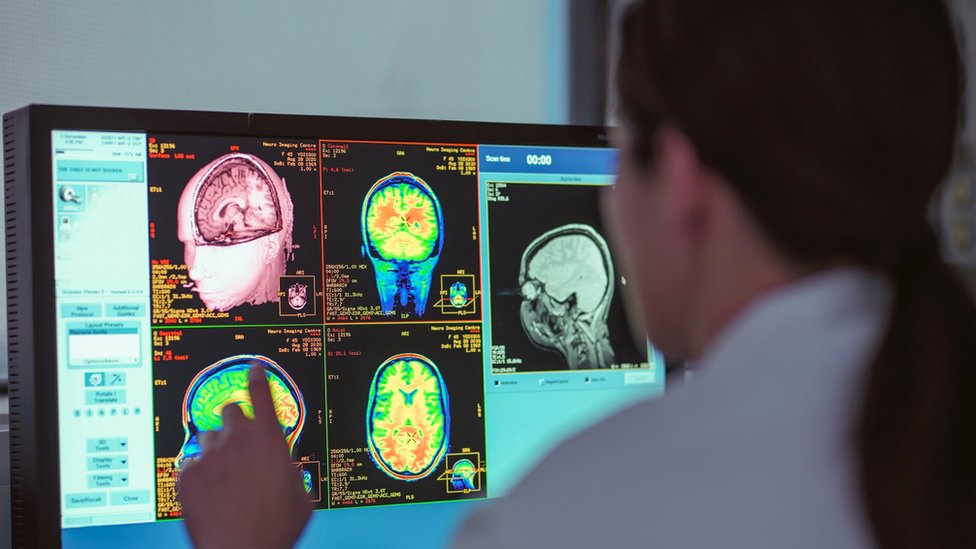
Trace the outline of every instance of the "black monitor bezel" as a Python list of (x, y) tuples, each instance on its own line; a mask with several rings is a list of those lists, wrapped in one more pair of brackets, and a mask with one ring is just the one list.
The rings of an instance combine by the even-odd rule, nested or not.
[(11, 527), (14, 547), (61, 547), (60, 492), (60, 455), (57, 399), (38, 398), (42, 395), (57, 395), (56, 331), (52, 208), (51, 131), (58, 130), (126, 131), (230, 136), (468, 143), (479, 144), (609, 147), (607, 132), (603, 127), (433, 120), (350, 117), (40, 105), (30, 105), (4, 115), (6, 233), (7, 239), (8, 352), (10, 404)]

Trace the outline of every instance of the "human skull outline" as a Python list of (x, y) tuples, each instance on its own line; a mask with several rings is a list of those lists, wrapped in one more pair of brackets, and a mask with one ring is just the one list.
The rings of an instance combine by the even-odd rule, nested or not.
[(607, 321), (613, 296), (615, 275), (608, 245), (605, 240), (593, 227), (583, 224), (568, 224), (548, 231), (531, 242), (522, 255), (518, 280), (522, 302), (520, 306), (520, 319), (524, 331), (531, 342), (542, 349), (554, 351), (561, 355), (571, 370), (610, 368), (614, 361), (614, 353), (610, 343)]
[(271, 358), (261, 355), (242, 354), (224, 358), (198, 372), (190, 382), (185, 393), (182, 406), (182, 424), (184, 432), (184, 442), (174, 462), (176, 469), (180, 469), (188, 461), (199, 459), (201, 454), (200, 437), (202, 433), (221, 430), (223, 424), (221, 414), (224, 407), (231, 404), (240, 405), (246, 417), (254, 417), (247, 381), (248, 371), (255, 362), (264, 368), (275, 403), (275, 410), (290, 452), (294, 450), (303, 430), (306, 413), (303, 396), (298, 386), (288, 373)]
[[(405, 309), (412, 303), (414, 312), (422, 317), (426, 310), (434, 270), (442, 251), (444, 239), (444, 219), (438, 197), (423, 179), (409, 172), (394, 172), (376, 181), (364, 197), (361, 218), (362, 253), (373, 264), (381, 309), (385, 315), (393, 314), (398, 304)], [(377, 204), (381, 200), (386, 200), (389, 204)]]

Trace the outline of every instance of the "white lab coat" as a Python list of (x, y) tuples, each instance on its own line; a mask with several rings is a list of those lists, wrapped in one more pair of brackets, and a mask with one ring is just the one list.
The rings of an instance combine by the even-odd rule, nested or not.
[(860, 501), (854, 467), (851, 432), (861, 383), (884, 332), (890, 301), (890, 288), (880, 277), (847, 267), (808, 277), (758, 298), (723, 331), (698, 364), (694, 379), (659, 399), (636, 404), (560, 445), (520, 482), (511, 494), (475, 513), (457, 532), (457, 548), (539, 547), (788, 548), (844, 549), (873, 546)]

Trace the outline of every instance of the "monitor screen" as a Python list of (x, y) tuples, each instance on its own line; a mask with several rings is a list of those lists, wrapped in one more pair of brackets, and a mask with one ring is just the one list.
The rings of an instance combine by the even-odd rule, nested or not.
[(594, 142), (573, 143), (554, 128), (513, 126), (507, 139), (477, 140), (479, 125), (452, 124), (405, 139), (419, 122), (371, 121), (367, 132), (348, 119), (331, 129), (327, 119), (317, 120), (314, 131), (276, 130), (273, 116), (259, 130), (211, 132), (152, 123), (151, 115), (141, 128), (67, 124), (45, 128), (50, 241), (32, 241), (33, 254), (52, 256), (52, 336), (56, 393), (33, 396), (55, 401), (55, 430), (58, 516), (63, 547), (125, 546), (150, 539), (172, 548), (189, 543), (182, 527), (177, 479), (182, 466), (200, 456), (200, 434), (221, 429), (220, 409), (233, 402), (250, 414), (245, 370), (258, 363), (268, 376), (282, 432), (316, 510), (301, 542), (376, 545), (412, 530), (404, 546), (431, 546), (448, 540), (464, 513), (505, 492), (562, 439), (633, 401), (664, 391), (664, 361), (650, 345), (635, 344), (625, 312), (626, 280), (614, 258), (597, 204), (601, 188), (613, 185), (617, 151)]

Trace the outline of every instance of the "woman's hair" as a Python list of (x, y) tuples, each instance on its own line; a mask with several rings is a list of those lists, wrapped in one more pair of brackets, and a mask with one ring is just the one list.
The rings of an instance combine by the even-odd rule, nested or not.
[(926, 218), (930, 198), (949, 170), (961, 115), (962, 71), (951, 17), (941, 0), (646, 0), (626, 15), (617, 77), (621, 112), (633, 138), (633, 153), (642, 164), (653, 162), (654, 135), (661, 124), (677, 128), (690, 138), (703, 162), (725, 177), (747, 210), (782, 254), (812, 269), (848, 263), (884, 273), (894, 286), (893, 302), (885, 337), (867, 376), (854, 433), (863, 506), (881, 547), (976, 547), (976, 309), (963, 285), (940, 259), (937, 238)]

